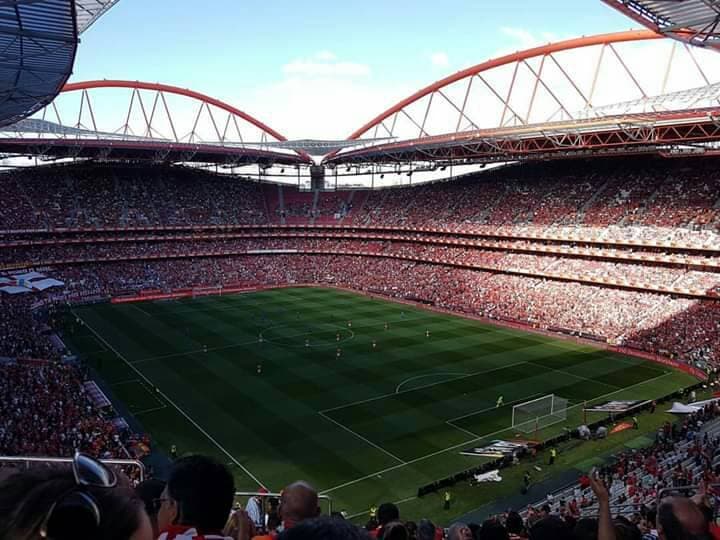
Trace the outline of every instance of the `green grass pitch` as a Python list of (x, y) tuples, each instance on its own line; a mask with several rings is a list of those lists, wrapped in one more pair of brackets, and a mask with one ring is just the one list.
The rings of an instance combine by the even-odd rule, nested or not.
[[(579, 344), (490, 325), (334, 289), (291, 288), (228, 296), (129, 304), (99, 304), (74, 310), (86, 325), (69, 338), (74, 349), (85, 355), (162, 449), (176, 443), (180, 453), (209, 452), (232, 466), (240, 489), (255, 489), (259, 482), (276, 491), (295, 479), (306, 479), (333, 498), (337, 507), (356, 514), (381, 501), (413, 498), (418, 486), (479, 464), (479, 459), (458, 454), (462, 449), (482, 441), (516, 436), (510, 428), (512, 404), (553, 393), (571, 401), (567, 422), (545, 429), (541, 437), (581, 423), (583, 402), (617, 398), (653, 398), (694, 382), (690, 376), (652, 363)], [(494, 408), (499, 395), (504, 396), (505, 406)]]

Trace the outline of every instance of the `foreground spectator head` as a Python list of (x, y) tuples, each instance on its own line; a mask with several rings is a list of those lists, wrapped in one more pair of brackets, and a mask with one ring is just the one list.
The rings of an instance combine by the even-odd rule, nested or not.
[(525, 528), (523, 520), (521, 516), (518, 512), (514, 511), (510, 511), (507, 516), (505, 525), (508, 533), (516, 535), (524, 534)]
[(469, 527), (465, 523), (457, 522), (452, 524), (448, 530), (447, 540), (472, 540), (472, 533)]
[(142, 502), (130, 488), (120, 487), (107, 488), (84, 486), (79, 486), (73, 473), (66, 469), (41, 469), (14, 473), (0, 483), (0, 537), (4, 540), (39, 540), (44, 537), (54, 540), (150, 540), (154, 538), (150, 522), (144, 510)]
[(535, 523), (530, 530), (529, 540), (569, 540), (572, 538), (570, 530), (563, 520), (556, 516), (550, 516), (542, 519)]
[(436, 526), (429, 520), (423, 519), (418, 524), (416, 536), (417, 540), (435, 540), (436, 534)]
[(487, 519), (482, 525), (479, 536), (479, 540), (508, 540), (509, 536), (508, 531), (505, 526), (496, 519)]
[(616, 540), (642, 540), (642, 535), (638, 527), (631, 521), (624, 517), (618, 515), (613, 522), (615, 531)]
[(199, 534), (218, 534), (224, 528), (232, 507), (235, 489), (233, 477), (225, 466), (207, 456), (194, 455), (181, 458), (174, 462), (167, 484), (160, 499), (160, 505), (158, 513), (158, 528), (164, 533), (160, 537), (171, 536), (194, 530)]
[(577, 540), (594, 540), (598, 538), (598, 521), (594, 518), (581, 518), (576, 524), (573, 531), (574, 539)]
[(367, 532), (345, 520), (334, 519), (330, 517), (323, 516), (315, 519), (307, 519), (293, 527), (284, 531), (277, 540), (368, 540)]
[(286, 487), (283, 491), (279, 510), (281, 518), (286, 529), (291, 528), (304, 521), (318, 516), (320, 512), (318, 504), (318, 496), (316, 490), (309, 484), (302, 481), (298, 481)]
[(395, 504), (391, 503), (384, 503), (379, 506), (377, 515), (380, 526), (384, 526), (390, 522), (395, 521), (399, 519), (399, 509)]
[(157, 538), (159, 534), (158, 523), (158, 516), (159, 506), (157, 503), (161, 498), (167, 482), (157, 479), (151, 478), (140, 483), (135, 489), (137, 494), (143, 502), (146, 512), (150, 519), (153, 530), (153, 538)]
[(409, 540), (410, 536), (408, 530), (402, 522), (398, 521), (393, 521), (388, 523), (383, 527), (378, 535), (378, 539), (385, 540)]
[(702, 511), (690, 499), (683, 497), (668, 497), (661, 502), (657, 512), (657, 527), (660, 540), (706, 540), (710, 539), (709, 525)]

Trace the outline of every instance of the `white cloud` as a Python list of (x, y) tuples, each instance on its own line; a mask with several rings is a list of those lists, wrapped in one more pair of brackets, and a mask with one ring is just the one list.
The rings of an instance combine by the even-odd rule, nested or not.
[(515, 27), (500, 27), (500, 33), (507, 39), (505, 44), (493, 55), (496, 57), (501, 56), (515, 52), (533, 48), (566, 39), (568, 37), (561, 37), (551, 32), (543, 32), (535, 33), (523, 28)]
[(318, 60), (327, 62), (336, 60), (336, 55), (330, 51), (324, 50), (317, 53), (316, 52), (315, 58)]
[(417, 84), (395, 85), (382, 84), (369, 78), (338, 77), (321, 75), (313, 76), (286, 75), (284, 79), (257, 89), (243, 101), (247, 109), (260, 119), (267, 119), (271, 126), (289, 138), (316, 138), (343, 139), (356, 129), (417, 89)]
[(433, 66), (438, 67), (447, 67), (449, 64), (449, 60), (448, 55), (444, 52), (435, 52), (430, 55), (430, 61)]
[(370, 67), (366, 64), (343, 61), (337, 61), (336, 55), (329, 51), (325, 50), (317, 53), (311, 58), (296, 59), (283, 66), (282, 70), (286, 75), (295, 76), (301, 76), (360, 77), (365, 77), (370, 75)]

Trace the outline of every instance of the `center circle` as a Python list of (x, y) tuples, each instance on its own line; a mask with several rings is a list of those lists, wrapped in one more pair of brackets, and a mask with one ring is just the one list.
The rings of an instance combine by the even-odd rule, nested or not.
[(259, 335), (259, 340), (290, 348), (322, 348), (339, 347), (344, 343), (354, 338), (354, 332), (349, 328), (344, 328), (341, 326), (334, 326), (331, 328), (327, 325), (322, 327), (310, 325), (297, 327), (290, 325), (282, 324), (268, 327), (262, 330)]

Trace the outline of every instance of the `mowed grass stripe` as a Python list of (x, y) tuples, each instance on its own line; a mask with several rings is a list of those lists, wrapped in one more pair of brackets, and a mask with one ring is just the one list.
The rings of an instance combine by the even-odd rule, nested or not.
[[(628, 393), (664, 393), (668, 387), (676, 388), (686, 376), (674, 373), (652, 381), (665, 368), (572, 342), (550, 338), (336, 290), (297, 288), (228, 296), (143, 303), (140, 309), (102, 304), (85, 308), (102, 322), (101, 334), (130, 360), (157, 357), (135, 367), (185, 409), (233, 455), (274, 489), (302, 477), (322, 488), (349, 484), (335, 495), (338, 506), (361, 511), (380, 494), (397, 500), (413, 494), (418, 485), (478, 463), (454, 451), (473, 439), (471, 432), (483, 436), (510, 426), (504, 411), (476, 412), (492, 407), (501, 393), (507, 402), (553, 392), (578, 402), (604, 394), (623, 395), (624, 388), (640, 380)], [(145, 413), (140, 419), (161, 447), (178, 444), (180, 451), (217, 451), (171, 409)], [(124, 365), (89, 341), (80, 344), (98, 360), (100, 372), (114, 382), (132, 378)], [(352, 321), (353, 338), (340, 342), (341, 358), (336, 358), (336, 332), (347, 335), (347, 320)], [(472, 385), (450, 379), (492, 369), (508, 375), (467, 377)], [(117, 393), (131, 401), (133, 384), (122, 384)], [(237, 469), (239, 488), (253, 488), (247, 477)], [(272, 332), (274, 342), (258, 343), (259, 332)], [(317, 412), (342, 406), (329, 421)], [(147, 400), (139, 391), (135, 410)], [(304, 348), (306, 336), (319, 346)], [(352, 404), (372, 399), (355, 411)], [(446, 421), (463, 416), (454, 427)], [(392, 393), (390, 401), (375, 398)], [(399, 464), (390, 454), (411, 464)], [(262, 376), (256, 373), (257, 364), (262, 364)], [(196, 352), (208, 344), (208, 353)], [(420, 389), (430, 382), (442, 383)]]

